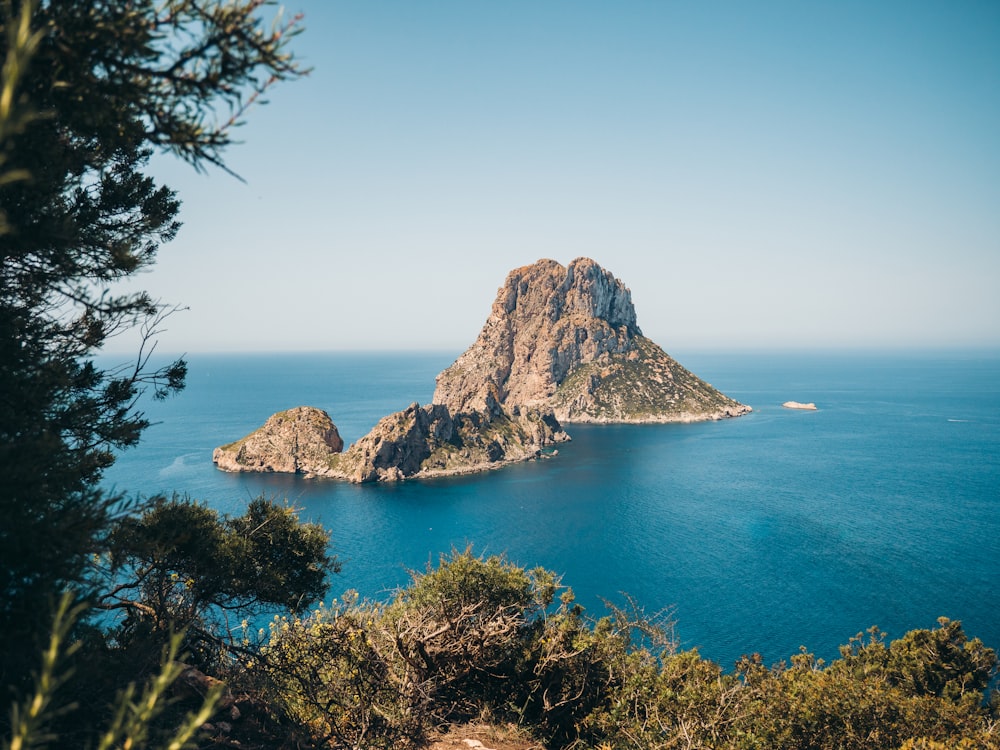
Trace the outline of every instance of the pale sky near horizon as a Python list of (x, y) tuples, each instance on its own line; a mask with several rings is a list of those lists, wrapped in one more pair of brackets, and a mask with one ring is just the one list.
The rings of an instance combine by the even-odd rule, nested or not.
[(372, 349), (463, 349), (474, 340), (508, 271), (544, 258), (592, 257), (630, 287), (643, 332), (669, 351), (839, 347), (1000, 347), (1000, 2), (772, 2), (367, 0), (291, 0), (285, 13), (305, 12), (305, 32), (292, 43), (313, 74), (273, 90), (268, 105), (252, 111), (226, 161), (247, 185), (216, 170), (202, 177), (181, 164), (157, 157), (154, 172), (180, 194), (184, 227), (139, 284), (161, 299), (191, 308), (170, 318), (159, 349), (170, 352)]

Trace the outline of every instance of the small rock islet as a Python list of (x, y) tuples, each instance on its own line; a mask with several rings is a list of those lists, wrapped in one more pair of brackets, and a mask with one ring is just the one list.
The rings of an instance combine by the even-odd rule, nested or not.
[(806, 410), (813, 411), (817, 410), (816, 404), (812, 402), (807, 403), (803, 403), (796, 401), (786, 401), (781, 405), (785, 408), (799, 410)]

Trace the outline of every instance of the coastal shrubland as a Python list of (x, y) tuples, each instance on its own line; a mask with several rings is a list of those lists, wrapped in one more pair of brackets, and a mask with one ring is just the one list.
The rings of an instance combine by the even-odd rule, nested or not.
[(647, 617), (631, 602), (595, 620), (587, 616), (553, 572), (521, 568), (500, 557), (480, 558), (467, 549), (447, 556), (384, 604), (345, 599), (304, 618), (276, 621), (262, 659), (254, 667), (273, 704), (317, 732), (317, 738), (333, 747), (399, 747), (408, 742), (418, 747), (422, 737), (436, 726), (482, 720), (526, 727), (538, 741), (551, 748), (885, 748), (950, 746), (995, 747), (1000, 743), (995, 702), (990, 706), (985, 692), (996, 669), (996, 652), (964, 634), (959, 622), (942, 619), (936, 629), (913, 631), (891, 643), (875, 628), (851, 639), (829, 665), (804, 651), (777, 665), (765, 666), (757, 655), (745, 656), (729, 671), (692, 650), (678, 650), (669, 617)]
[[(942, 618), (934, 629), (914, 630), (891, 642), (876, 628), (851, 638), (829, 664), (803, 651), (776, 665), (765, 665), (757, 654), (744, 656), (731, 670), (677, 645), (669, 612), (649, 617), (630, 599), (596, 619), (586, 613), (557, 575), (541, 568), (525, 569), (500, 556), (482, 557), (467, 549), (446, 555), (384, 601), (364, 601), (351, 593), (306, 612), (277, 614), (268, 627), (200, 640), (200, 649), (189, 653), (208, 686), (215, 685), (208, 719), (192, 739), (197, 747), (420, 748), (442, 727), (488, 724), (511, 727), (546, 748), (681, 748), (863, 750), (1000, 747), (1000, 718), (996, 693), (989, 689), (997, 667), (996, 652), (964, 632), (959, 622)], [(183, 703), (154, 716), (159, 733), (175, 732), (198, 701)], [(53, 723), (63, 731), (73, 726), (72, 711)], [(136, 649), (132, 644), (105, 642), (106, 651)], [(104, 668), (125, 669), (121, 658), (105, 660)], [(156, 641), (164, 649), (174, 642), (168, 637)], [(74, 746), (54, 740), (52, 747)]]

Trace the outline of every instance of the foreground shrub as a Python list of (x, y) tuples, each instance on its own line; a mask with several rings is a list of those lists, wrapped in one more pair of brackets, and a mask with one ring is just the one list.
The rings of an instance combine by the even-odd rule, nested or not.
[(693, 651), (677, 651), (669, 616), (648, 617), (632, 604), (596, 621), (586, 617), (571, 595), (550, 571), (522, 569), (501, 557), (480, 558), (465, 550), (442, 558), (438, 567), (413, 576), (413, 582), (384, 605), (349, 598), (302, 618), (274, 622), (269, 645), (255, 669), (270, 698), (292, 720), (310, 728), (317, 741), (330, 747), (385, 748), (418, 744), (430, 728), (479, 718), (521, 724), (551, 748), (715, 748), (737, 750), (810, 748), (835, 750), (958, 747), (998, 748), (997, 716), (984, 704), (984, 693), (996, 670), (996, 654), (976, 639), (967, 639), (959, 623), (942, 619), (937, 629), (914, 631), (888, 645), (877, 629), (851, 640), (829, 666), (805, 652), (769, 669), (756, 657), (744, 657), (731, 674)]
[(477, 717), (485, 713), (507, 713), (510, 694), (516, 690), (525, 636), (533, 619), (551, 602), (556, 585), (554, 577), (543, 570), (527, 572), (499, 557), (480, 559), (467, 550), (442, 558), (439, 568), (413, 574), (413, 582), (386, 605), (360, 601), (350, 596), (305, 618), (281, 619), (272, 624), (270, 642), (256, 667), (272, 698), (294, 719), (311, 728), (318, 738), (340, 747), (393, 747), (417, 740), (428, 727)]
[(473, 719), (485, 708), (503, 706), (514, 688), (512, 682), (520, 676), (519, 667), (525, 639), (534, 620), (551, 604), (556, 585), (555, 576), (539, 568), (529, 572), (500, 557), (478, 558), (468, 550), (441, 559), (439, 567), (414, 576), (410, 586), (400, 591), (385, 610), (381, 624), (392, 651), (396, 679), (412, 705), (423, 705), (435, 722)]
[(177, 637), (153, 666), (146, 691), (126, 688), (110, 712), (95, 706), (93, 725), (110, 727), (104, 733), (69, 722), (54, 695), (70, 696), (56, 669), (69, 629), (65, 610), (59, 617), (34, 697), (13, 707), (11, 736), (0, 747), (21, 748), (47, 743), (53, 747), (182, 747), (191, 740), (248, 748), (419, 748), (427, 736), (448, 724), (481, 721), (517, 725), (550, 748), (774, 750), (1000, 750), (997, 695), (989, 705), (984, 699), (998, 667), (995, 652), (965, 635), (959, 622), (942, 619), (936, 629), (913, 631), (890, 643), (876, 628), (852, 639), (830, 665), (804, 651), (771, 668), (757, 656), (743, 657), (731, 674), (693, 650), (677, 651), (669, 614), (649, 617), (630, 601), (599, 620), (589, 619), (552, 572), (525, 570), (500, 557), (481, 558), (466, 550), (445, 556), (385, 603), (362, 602), (353, 594), (302, 617), (277, 617), (258, 642), (233, 643), (219, 672), (236, 695), (242, 722), (222, 733), (206, 734), (211, 701), (187, 717), (162, 699), (176, 673)]
[(968, 640), (958, 623), (942, 618), (937, 629), (913, 631), (886, 646), (884, 635), (873, 627), (866, 640), (860, 633), (841, 649), (841, 658), (828, 665), (804, 652), (792, 657), (790, 665), (764, 672), (758, 663), (746, 660), (738, 668), (751, 695), (751, 710), (740, 723), (748, 747), (775, 748), (841, 748), (845, 749), (897, 748), (909, 740), (948, 741), (977, 737), (982, 742), (996, 731), (983, 704), (983, 693), (996, 669), (996, 654), (977, 639)]
[(259, 661), (250, 665), (250, 670), (258, 675), (266, 699), (291, 721), (308, 729), (318, 743), (339, 747), (392, 748), (420, 737), (421, 723), (405, 698), (390, 661), (390, 653), (381, 622), (383, 616), (382, 607), (348, 597), (342, 602), (334, 602), (331, 607), (321, 607), (307, 618), (278, 618), (271, 624), (270, 641)]
[(10, 737), (0, 739), (0, 750), (23, 750), (46, 747), (95, 747), (99, 750), (109, 750), (113, 748), (178, 750), (189, 746), (199, 729), (212, 717), (222, 691), (221, 685), (208, 691), (197, 710), (181, 715), (171, 708), (168, 692), (185, 668), (177, 659), (182, 638), (178, 635), (171, 637), (161, 656), (159, 669), (141, 690), (132, 682), (116, 695), (106, 727), (102, 728), (89, 717), (73, 722), (73, 737), (53, 731), (59, 720), (75, 712), (77, 708), (72, 701), (67, 702), (60, 691), (71, 674), (63, 663), (80, 645), (70, 641), (70, 633), (84, 608), (71, 606), (72, 597), (67, 593), (62, 598), (54, 616), (48, 647), (43, 652), (32, 695), (22, 703), (15, 702), (10, 709)]
[(151, 643), (157, 650), (172, 631), (185, 630), (185, 649), (200, 666), (220, 666), (239, 628), (234, 625), (269, 611), (302, 611), (326, 594), (329, 574), (339, 571), (339, 561), (329, 553), (330, 534), (318, 524), (301, 522), (294, 509), (261, 497), (251, 500), (242, 515), (231, 517), (187, 498), (153, 498), (142, 513), (120, 519), (112, 528), (104, 568), (104, 592), (97, 598), (96, 607), (116, 615), (112, 636), (121, 648), (140, 648)]

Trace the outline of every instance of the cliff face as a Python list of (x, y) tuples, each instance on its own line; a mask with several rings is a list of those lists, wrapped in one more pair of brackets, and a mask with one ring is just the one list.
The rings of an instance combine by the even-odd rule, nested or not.
[(220, 469), (233, 472), (247, 471), (297, 473), (320, 473), (328, 470), (330, 458), (343, 449), (343, 441), (327, 412), (315, 408), (302, 406), (274, 414), (257, 430), (235, 442), (215, 449), (213, 453), (213, 461)]
[(481, 409), (491, 395), (506, 410), (514, 406), (549, 406), (562, 422), (653, 422), (706, 420), (742, 415), (751, 409), (725, 396), (682, 367), (640, 332), (629, 290), (618, 279), (588, 258), (577, 258), (565, 268), (551, 259), (513, 270), (499, 290), (490, 315), (475, 343), (438, 377), (433, 401), (456, 411)]
[(495, 393), (501, 404), (530, 404), (543, 402), (553, 396), (559, 383), (581, 362), (594, 360), (613, 353), (625, 353), (633, 348), (635, 337), (640, 335), (629, 290), (592, 260), (580, 258), (565, 267), (550, 259), (511, 271), (498, 293), (490, 314), (478, 338), (454, 364), (439, 375), (433, 402), (446, 404), (454, 410), (480, 409), (489, 393)]

